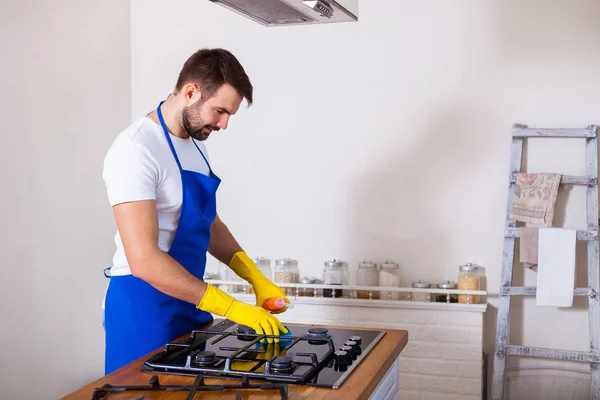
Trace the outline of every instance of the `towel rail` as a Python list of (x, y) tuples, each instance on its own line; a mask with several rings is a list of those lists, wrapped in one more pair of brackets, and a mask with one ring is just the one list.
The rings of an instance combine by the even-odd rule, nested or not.
[(596, 363), (600, 362), (600, 354), (589, 352), (562, 350), (535, 347), (531, 347), (511, 345), (505, 347), (507, 355), (511, 355), (531, 357), (554, 359), (584, 362), (591, 362)]
[[(589, 241), (598, 240), (598, 230), (577, 230), (577, 240), (584, 241)], [(505, 238), (515, 238), (520, 237), (520, 229), (516, 227), (510, 227), (506, 229)]]
[[(595, 177), (578, 176), (566, 175), (562, 175), (560, 183), (564, 185), (583, 185), (587, 186), (592, 185), (598, 185), (598, 178), (594, 176)], [(511, 176), (510, 183), (516, 183), (517, 179), (517, 174), (513, 173)]]
[(573, 129), (569, 128), (565, 129), (557, 129), (547, 128), (545, 129), (529, 128), (524, 125), (518, 125), (518, 124), (513, 127), (512, 136), (515, 138), (547, 137), (562, 138), (596, 138), (597, 127), (594, 124), (582, 129), (581, 128)]
[[(531, 296), (537, 294), (537, 288), (532, 286), (528, 287), (503, 287), (500, 292), (500, 296), (516, 296), (514, 295), (523, 296)], [(592, 288), (574, 288), (574, 296), (588, 296), (592, 298), (595, 298), (597, 294)]]

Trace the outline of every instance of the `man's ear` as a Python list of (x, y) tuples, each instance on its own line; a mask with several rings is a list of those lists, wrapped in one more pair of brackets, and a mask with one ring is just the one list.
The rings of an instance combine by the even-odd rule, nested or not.
[(201, 93), (200, 89), (198, 85), (191, 83), (187, 83), (183, 88), (182, 92), (185, 100), (190, 104), (195, 103), (201, 98)]

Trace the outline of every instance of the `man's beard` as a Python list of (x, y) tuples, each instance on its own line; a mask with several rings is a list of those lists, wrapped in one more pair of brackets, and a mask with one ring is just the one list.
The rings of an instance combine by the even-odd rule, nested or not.
[(191, 108), (197, 108), (199, 114), (202, 103), (197, 104), (192, 106), (185, 107), (182, 112), (182, 124), (184, 129), (188, 135), (197, 140), (202, 141), (206, 140), (209, 136), (212, 131), (217, 131), (221, 129), (213, 125), (208, 125), (203, 122), (199, 117), (192, 116)]

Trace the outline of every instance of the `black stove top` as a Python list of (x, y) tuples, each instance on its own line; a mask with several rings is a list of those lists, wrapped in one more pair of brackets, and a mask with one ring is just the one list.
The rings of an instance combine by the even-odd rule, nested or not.
[(280, 343), (266, 343), (267, 336), (257, 334), (253, 329), (225, 319), (206, 330), (193, 331), (186, 340), (166, 344), (164, 350), (150, 358), (143, 364), (142, 371), (147, 372), (210, 377), (235, 378), (243, 377), (254, 380), (262, 380), (270, 382), (281, 382), (337, 389), (384, 335), (384, 331), (352, 329), (328, 329), (310, 326), (286, 325), (291, 332), (291, 336), (268, 336), (280, 338)]

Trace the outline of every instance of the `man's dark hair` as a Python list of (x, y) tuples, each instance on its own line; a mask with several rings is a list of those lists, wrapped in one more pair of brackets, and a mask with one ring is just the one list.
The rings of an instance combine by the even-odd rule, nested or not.
[(179, 75), (175, 89), (178, 91), (182, 89), (184, 85), (191, 82), (197, 84), (200, 88), (202, 92), (202, 98), (205, 100), (213, 96), (223, 84), (227, 83), (237, 90), (247, 101), (249, 107), (253, 101), (253, 87), (248, 76), (240, 63), (234, 55), (230, 52), (221, 48), (211, 49), (205, 49), (199, 50), (189, 57), (185, 63)]

